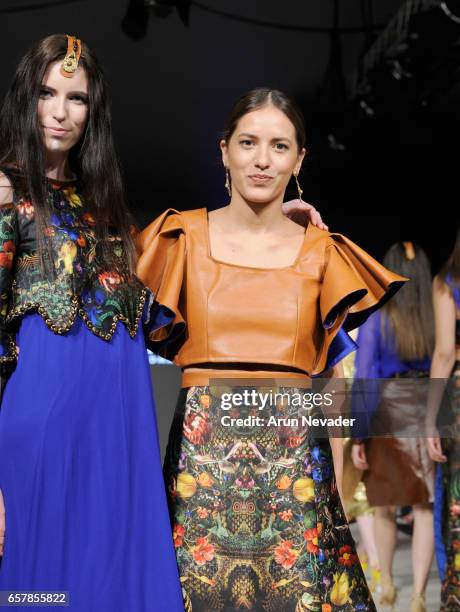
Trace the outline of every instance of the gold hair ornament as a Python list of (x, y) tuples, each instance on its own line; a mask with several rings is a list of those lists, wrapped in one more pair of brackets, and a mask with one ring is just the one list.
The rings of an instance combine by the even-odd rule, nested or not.
[(67, 48), (67, 52), (61, 66), (61, 74), (67, 78), (71, 78), (77, 69), (81, 54), (81, 40), (73, 36), (67, 35), (67, 39), (68, 43)]
[(404, 247), (405, 251), (405, 255), (408, 260), (411, 260), (415, 259), (415, 250), (412, 241), (403, 241), (402, 243)]

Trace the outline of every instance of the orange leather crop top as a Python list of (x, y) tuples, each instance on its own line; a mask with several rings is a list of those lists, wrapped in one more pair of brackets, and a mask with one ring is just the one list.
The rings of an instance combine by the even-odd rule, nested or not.
[(137, 244), (139, 255), (137, 275), (154, 292), (155, 300), (175, 313), (173, 321), (151, 333), (150, 338), (155, 350), (181, 367), (204, 364), (268, 364), (300, 370), (310, 376), (319, 375), (357, 346), (345, 332), (360, 325), (408, 280), (388, 270), (345, 236), (320, 230), (311, 224), (307, 226), (302, 246), (294, 263), (284, 268), (254, 268), (220, 262), (214, 259), (210, 253), (207, 211), (203, 208), (184, 212), (168, 209), (140, 233)]

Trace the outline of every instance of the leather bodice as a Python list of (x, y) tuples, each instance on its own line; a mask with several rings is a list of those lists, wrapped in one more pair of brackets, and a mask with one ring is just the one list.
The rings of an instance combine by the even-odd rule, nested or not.
[(309, 375), (319, 375), (353, 343), (345, 332), (358, 326), (408, 280), (389, 271), (345, 236), (323, 231), (310, 224), (306, 229), (303, 245), (294, 263), (288, 267), (260, 269), (220, 262), (211, 257), (206, 208), (179, 213), (170, 209), (158, 218), (141, 233), (138, 240), (139, 257), (137, 274), (153, 291), (157, 300), (175, 312), (177, 317), (173, 323), (151, 334), (151, 341), (158, 351), (183, 368), (203, 364), (264, 364), (301, 371)]

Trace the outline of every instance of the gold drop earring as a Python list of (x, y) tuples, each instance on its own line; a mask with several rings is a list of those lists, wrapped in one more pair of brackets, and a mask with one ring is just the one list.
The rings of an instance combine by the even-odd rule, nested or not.
[(229, 197), (231, 197), (232, 193), (231, 187), (230, 176), (228, 167), (226, 167), (226, 176), (225, 187), (227, 190)]
[(296, 173), (294, 172), (293, 174), (295, 178), (296, 184), (297, 187), (299, 200), (302, 200), (302, 196), (303, 190), (302, 190), (298, 181), (298, 173)]

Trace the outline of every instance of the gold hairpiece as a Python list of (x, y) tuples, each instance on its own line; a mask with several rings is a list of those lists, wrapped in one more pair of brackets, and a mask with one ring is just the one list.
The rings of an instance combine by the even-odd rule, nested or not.
[(61, 66), (61, 71), (62, 75), (68, 78), (72, 77), (77, 69), (81, 54), (81, 40), (73, 36), (67, 35), (68, 46), (67, 47), (67, 52)]
[(413, 241), (403, 241), (403, 245), (405, 250), (405, 255), (408, 260), (412, 260), (415, 259), (415, 253), (414, 246), (412, 242)]

